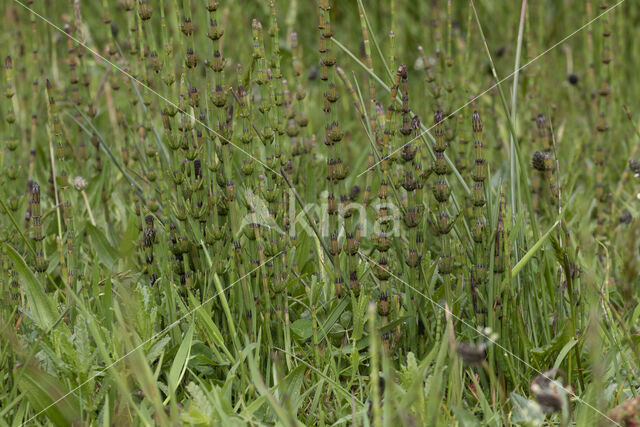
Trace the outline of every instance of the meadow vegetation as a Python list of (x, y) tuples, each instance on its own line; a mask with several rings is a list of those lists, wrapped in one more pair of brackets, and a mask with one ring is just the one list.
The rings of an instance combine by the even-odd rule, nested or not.
[(3, 59), (0, 121), (0, 425), (375, 425), (640, 425), (640, 279), (640, 168), (639, 3), (635, 1), (509, 0), (218, 0), (3, 0), (0, 53)]

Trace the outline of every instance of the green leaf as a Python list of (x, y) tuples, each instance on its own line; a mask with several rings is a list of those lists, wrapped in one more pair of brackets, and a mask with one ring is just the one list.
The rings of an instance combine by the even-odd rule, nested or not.
[(577, 339), (572, 337), (565, 345), (560, 352), (557, 357), (553, 367), (558, 368), (566, 356), (573, 347), (578, 343)]
[(324, 322), (320, 330), (325, 338), (330, 332), (333, 327), (336, 323), (343, 312), (346, 308), (350, 300), (346, 298), (343, 298), (338, 305), (336, 305)]
[[(230, 361), (233, 361), (233, 357), (225, 345), (223, 337), (219, 329), (213, 321), (211, 317), (211, 313), (206, 309), (206, 304), (200, 305), (195, 297), (189, 292), (189, 296), (188, 296), (191, 307), (191, 311), (194, 316), (200, 331), (204, 334), (209, 342), (223, 351)], [(220, 357), (221, 361), (222, 364), (222, 357)]]
[(292, 405), (292, 409), (297, 410), (302, 401), (300, 392), (302, 387), (304, 376), (307, 368), (303, 365), (299, 365), (289, 373), (279, 385), (279, 388), (285, 391), (284, 395)]
[(91, 240), (92, 245), (96, 252), (99, 261), (101, 261), (107, 268), (111, 269), (118, 260), (118, 251), (111, 245), (102, 231), (91, 224), (87, 224), (85, 229)]
[(41, 328), (47, 330), (55, 323), (59, 315), (53, 302), (44, 293), (42, 285), (33, 272), (29, 269), (24, 260), (11, 246), (5, 244), (8, 256), (12, 263), (14, 268), (22, 279), (22, 284), (27, 300), (28, 308), (35, 323)]
[(146, 358), (149, 363), (153, 363), (161, 354), (165, 347), (172, 338), (168, 335), (167, 335), (154, 344), (148, 352)]
[(312, 336), (312, 319), (298, 319), (291, 324), (291, 331), (299, 338), (304, 342)]
[(553, 224), (545, 234), (538, 239), (538, 240), (520, 260), (512, 270), (511, 275), (514, 278), (531, 259), (535, 253), (539, 250), (549, 237), (554, 229), (560, 224), (560, 219)]
[(168, 381), (170, 393), (174, 393), (182, 379), (186, 370), (191, 348), (194, 328), (194, 323), (192, 322), (176, 354), (169, 372)]
[(566, 322), (561, 329), (551, 341), (547, 344), (541, 347), (535, 347), (530, 350), (530, 354), (540, 357), (546, 357), (553, 353), (560, 350), (571, 340), (572, 336), (570, 325), (570, 322)]
[(42, 370), (36, 364), (27, 364), (17, 375), (17, 384), (20, 391), (25, 394), (29, 402), (37, 413), (43, 412), (51, 422), (58, 426), (67, 426), (77, 424), (82, 422), (79, 399), (72, 393), (69, 393), (67, 388), (59, 379), (48, 373)]

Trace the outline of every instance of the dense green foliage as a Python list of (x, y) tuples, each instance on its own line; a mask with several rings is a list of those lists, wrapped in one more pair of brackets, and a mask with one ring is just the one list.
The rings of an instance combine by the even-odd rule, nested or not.
[(0, 139), (0, 425), (423, 425), (637, 425), (640, 415), (639, 289), (640, 133), (637, 126), (640, 3), (560, 0), (340, 0), (150, 0), (54, 1), (2, 0), (1, 52), (3, 57)]

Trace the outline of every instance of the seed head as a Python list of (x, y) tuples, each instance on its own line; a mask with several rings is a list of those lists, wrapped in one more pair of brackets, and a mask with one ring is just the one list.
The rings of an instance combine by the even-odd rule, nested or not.
[(465, 364), (472, 366), (477, 366), (481, 364), (485, 360), (486, 356), (486, 349), (487, 345), (483, 343), (483, 344), (476, 345), (471, 343), (463, 342), (458, 342), (456, 346), (456, 352), (462, 359)]
[(532, 157), (532, 165), (534, 169), (542, 172), (547, 170), (548, 163), (551, 158), (551, 154), (546, 152), (535, 151)]
[(554, 379), (558, 374), (562, 377), (564, 377), (564, 372), (557, 368), (544, 372), (544, 373), (534, 378), (530, 386), (531, 391), (545, 414), (561, 411), (565, 400), (561, 394), (562, 392), (562, 385), (559, 381)]
[(628, 210), (624, 210), (620, 216), (619, 219), (620, 223), (626, 225), (630, 223), (633, 219), (632, 215)]

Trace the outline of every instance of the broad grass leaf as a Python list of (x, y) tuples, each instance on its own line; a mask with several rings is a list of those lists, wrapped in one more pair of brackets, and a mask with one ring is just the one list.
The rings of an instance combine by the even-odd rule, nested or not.
[(192, 322), (176, 354), (169, 372), (168, 381), (171, 393), (175, 392), (185, 373), (190, 354), (194, 328), (194, 323)]
[(5, 244), (8, 256), (12, 263), (14, 268), (22, 279), (22, 286), (26, 295), (28, 308), (33, 319), (40, 328), (47, 330), (55, 323), (59, 315), (52, 300), (44, 293), (42, 285), (35, 275), (27, 265), (21, 255), (16, 252), (11, 246)]
[(82, 425), (82, 418), (79, 399), (72, 393), (67, 395), (69, 391), (67, 387), (57, 378), (41, 369), (36, 364), (27, 364), (20, 372), (16, 373), (17, 378), (17, 384), (20, 391), (25, 394), (29, 402), (38, 413), (43, 412), (54, 425), (59, 426)]
[(118, 259), (118, 252), (111, 244), (101, 230), (91, 224), (86, 224), (86, 231), (90, 238), (92, 245), (96, 252), (99, 261), (101, 261), (107, 268), (112, 269)]

